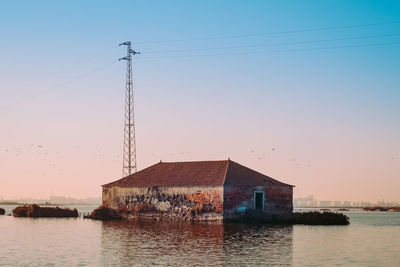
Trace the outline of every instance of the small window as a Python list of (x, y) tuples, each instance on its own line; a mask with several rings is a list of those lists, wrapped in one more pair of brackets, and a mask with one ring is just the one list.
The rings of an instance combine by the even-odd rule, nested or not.
[(263, 210), (264, 208), (264, 192), (256, 192), (258, 191), (254, 192), (254, 206), (256, 210)]

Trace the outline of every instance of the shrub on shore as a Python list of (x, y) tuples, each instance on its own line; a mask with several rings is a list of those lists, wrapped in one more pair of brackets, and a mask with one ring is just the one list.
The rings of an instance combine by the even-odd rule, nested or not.
[(4, 215), (5, 214), (5, 210), (2, 208), (0, 208), (0, 215)]

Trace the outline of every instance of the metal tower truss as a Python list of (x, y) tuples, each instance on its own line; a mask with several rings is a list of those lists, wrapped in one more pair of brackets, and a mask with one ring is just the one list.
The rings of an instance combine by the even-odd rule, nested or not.
[(133, 93), (132, 70), (132, 55), (140, 54), (140, 52), (137, 52), (131, 49), (131, 41), (120, 43), (119, 46), (123, 45), (127, 46), (127, 56), (120, 58), (119, 60), (127, 60), (126, 77), (125, 106), (124, 131), (123, 160), (123, 167), (122, 172), (124, 177), (136, 172), (137, 171), (136, 154), (135, 128), (134, 115), (134, 100)]

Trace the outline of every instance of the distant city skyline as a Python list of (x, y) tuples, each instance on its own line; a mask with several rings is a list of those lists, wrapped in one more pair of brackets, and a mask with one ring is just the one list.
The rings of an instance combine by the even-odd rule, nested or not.
[[(327, 207), (355, 207), (382, 206), (400, 206), (400, 203), (391, 201), (386, 201), (383, 199), (377, 202), (361, 201), (354, 202), (350, 201), (342, 200), (321, 200), (315, 199), (313, 195), (309, 195), (305, 197), (298, 197), (293, 199), (293, 204), (294, 208), (313, 208), (318, 207), (322, 208)], [(69, 196), (50, 196), (47, 198), (40, 198), (42, 199), (27, 197), (23, 197), (12, 199), (5, 199), (0, 195), (0, 202), (7, 202), (30, 203), (40, 203), (63, 204), (89, 204), (96, 205), (101, 204), (101, 196), (97, 197), (78, 198), (73, 198)]]
[(138, 171), (160, 161), (232, 160), (286, 183), (294, 184), (294, 198), (313, 194), (315, 198), (357, 202), (362, 201), (377, 202), (383, 199), (400, 203), (400, 104), (400, 1), (200, 1), (33, 1), (3, 2), (0, 11), (0, 74), (0, 195), (7, 199), (30, 198), (43, 199), (56, 195), (66, 195), (74, 198), (97, 197), (101, 195), (101, 185), (121, 178), (124, 104), (125, 63), (117, 60), (127, 52), (117, 45), (124, 41), (132, 41), (132, 47), (142, 53), (133, 60), (134, 90)]
[(400, 204), (398, 202), (390, 201), (385, 201), (383, 198), (382, 200), (377, 202), (363, 201), (354, 201), (356, 202), (345, 200), (319, 200), (315, 199), (313, 195), (307, 195), (309, 196), (295, 198), (293, 199), (293, 203), (295, 208), (308, 207), (312, 208), (315, 207), (322, 207), (320, 208), (329, 207), (357, 207), (380, 206), (399, 206)]

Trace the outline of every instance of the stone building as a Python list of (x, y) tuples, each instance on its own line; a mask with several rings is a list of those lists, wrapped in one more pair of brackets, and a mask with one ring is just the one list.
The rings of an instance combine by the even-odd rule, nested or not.
[(105, 207), (116, 209), (126, 218), (137, 218), (163, 220), (221, 221), (227, 219), (238, 219), (242, 217), (278, 215), (284, 215), (291, 214), (293, 209), (292, 198), (293, 186), (278, 181), (230, 160), (221, 161), (171, 162), (160, 162), (124, 178), (102, 186), (102, 202)]

